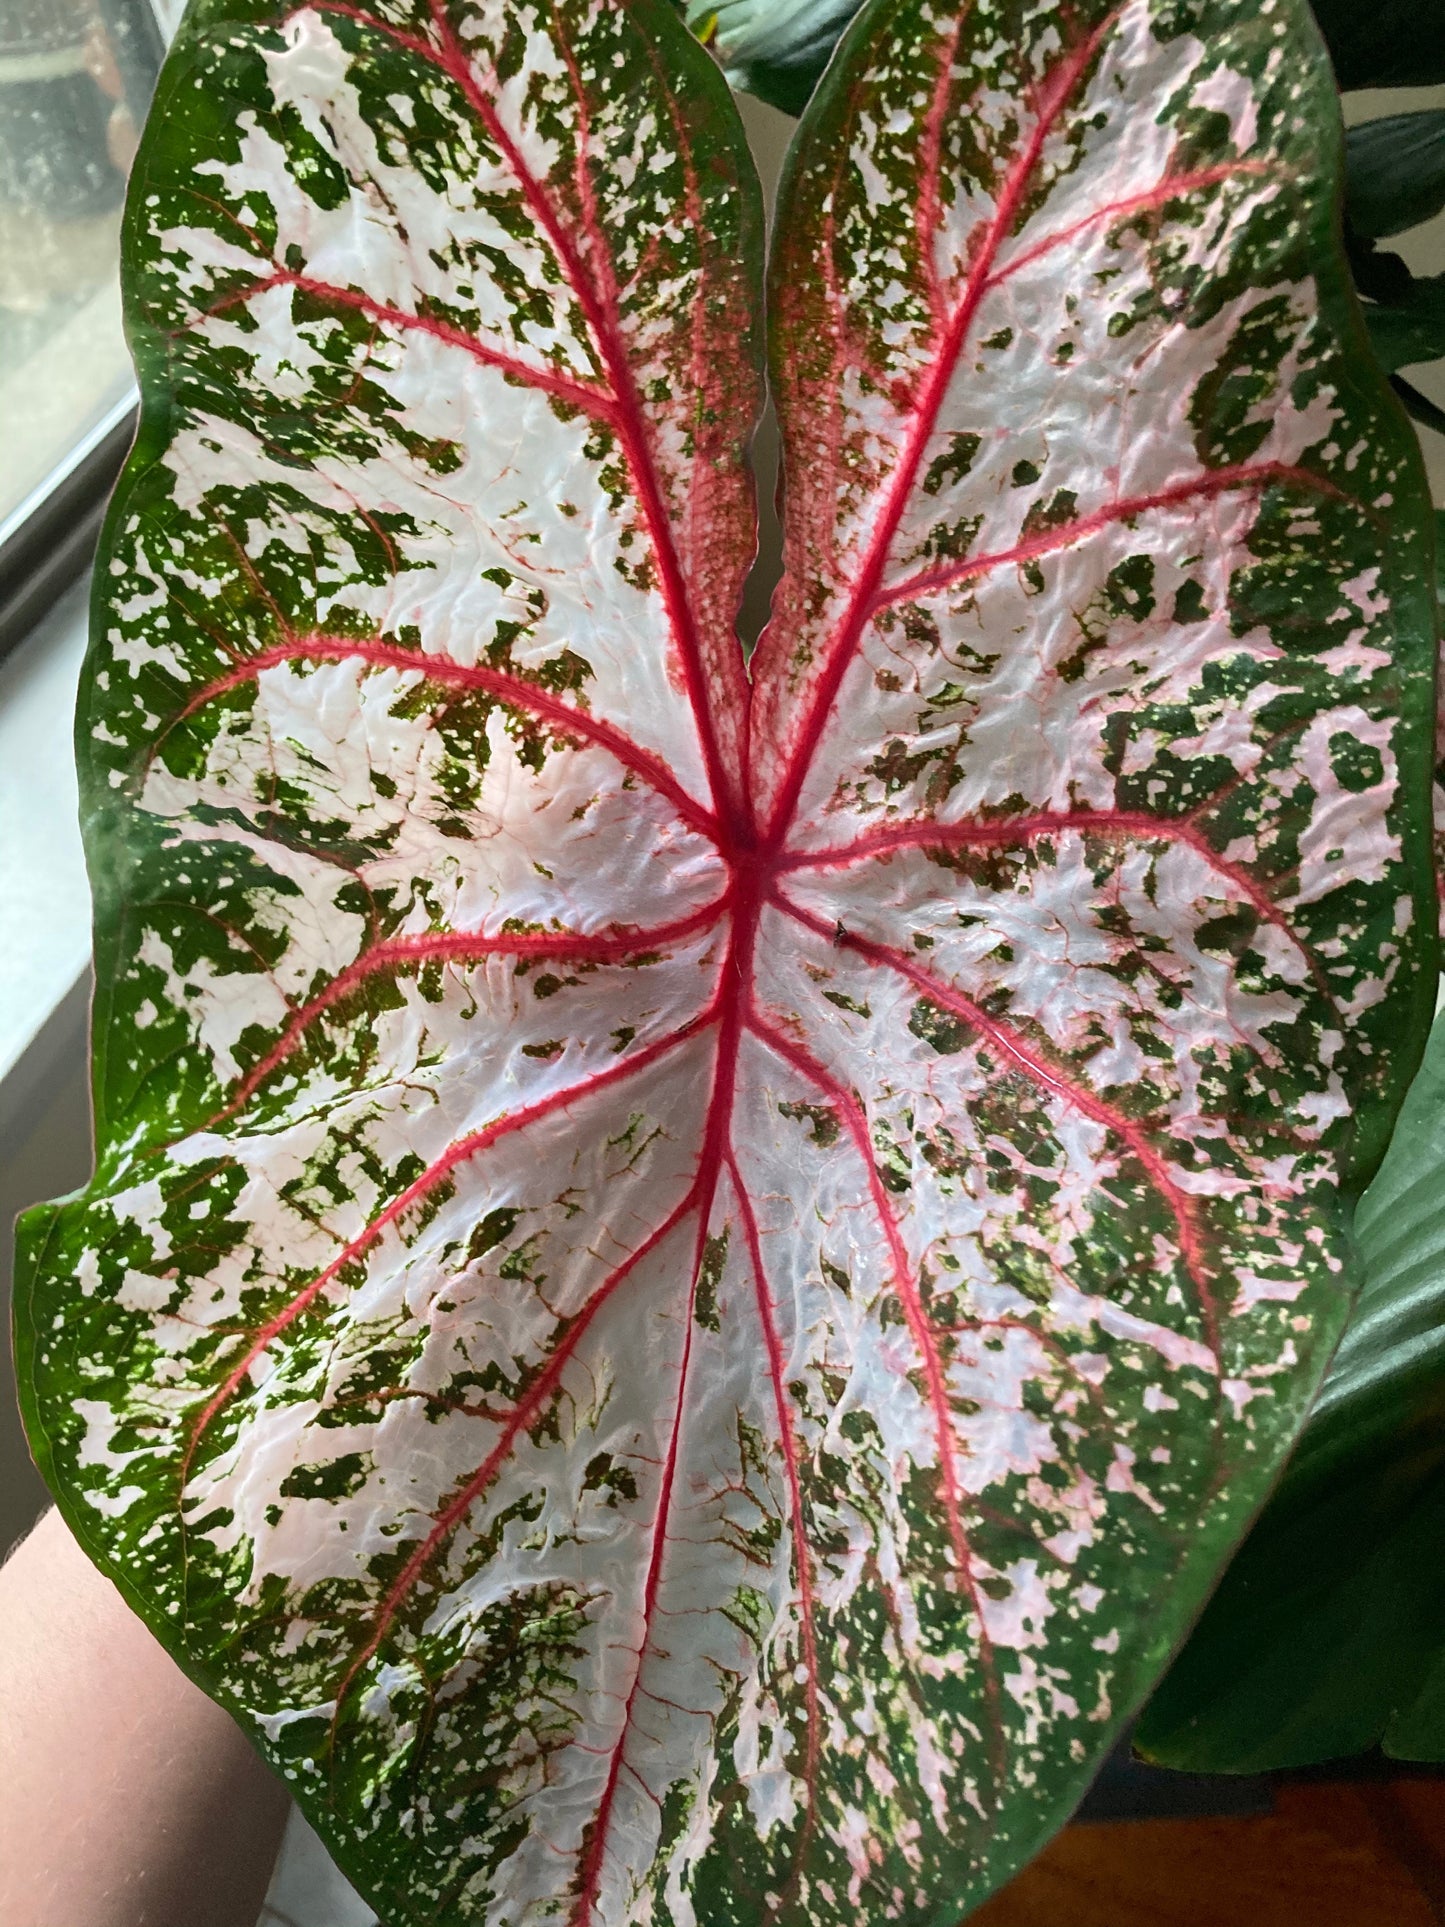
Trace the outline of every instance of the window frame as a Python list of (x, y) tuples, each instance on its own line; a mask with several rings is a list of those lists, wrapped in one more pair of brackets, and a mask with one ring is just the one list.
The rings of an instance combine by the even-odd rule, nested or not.
[[(44, 477), (0, 523), (0, 662), (23, 642), (67, 588), (92, 564), (108, 499), (134, 440), (139, 414), (139, 393), (132, 382), (92, 425), (80, 434)], [(144, 41), (144, 55), (160, 64), (178, 23), (184, 0), (141, 0), (140, 12), (122, 24), (103, 0), (99, 11), (115, 33), (117, 58), (133, 63)]]
[(76, 443), (0, 525), (0, 661), (19, 645), (60, 595), (92, 561), (109, 495), (135, 437), (139, 398), (133, 385)]

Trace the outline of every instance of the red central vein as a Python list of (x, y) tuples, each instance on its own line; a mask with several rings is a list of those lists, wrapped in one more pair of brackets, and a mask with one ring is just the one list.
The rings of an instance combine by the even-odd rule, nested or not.
[(1183, 818), (1160, 818), (1143, 811), (1085, 810), (1039, 811), (1026, 816), (946, 823), (912, 820), (885, 826), (843, 846), (791, 853), (778, 864), (781, 871), (842, 868), (896, 851), (1007, 848), (1072, 831), (1084, 836), (1143, 839), (1183, 844), (1199, 855), (1236, 895), (1289, 940), (1305, 962), (1323, 995), (1334, 1005), (1334, 994), (1317, 957), (1272, 897), (1245, 868), (1221, 855), (1197, 824), (1198, 810)]
[(257, 652), (203, 688), (176, 716), (171, 728), (230, 690), (255, 680), (268, 669), (291, 661), (338, 662), (353, 660), (415, 673), (430, 681), (479, 691), (603, 749), (668, 801), (689, 825), (716, 843), (718, 839), (717, 819), (684, 790), (661, 760), (632, 741), (624, 732), (520, 678), (478, 665), (466, 665), (446, 657), (375, 640), (317, 637), (292, 639)]
[(193, 1427), (180, 1468), (180, 1486), (184, 1491), (193, 1459), (203, 1435), (277, 1337), (294, 1323), (349, 1263), (364, 1255), (405, 1212), (436, 1190), (453, 1170), (504, 1139), (581, 1100), (636, 1075), (680, 1047), (715, 1021), (716, 1013), (711, 1006), (699, 1017), (613, 1066), (570, 1085), (457, 1140), (342, 1248), (330, 1263), (254, 1334), (246, 1351), (205, 1406)]
[(802, 718), (772, 813), (770, 828), (773, 840), (780, 840), (791, 820), (834, 701), (872, 613), (895, 536), (914, 488), (929, 438), (940, 413), (968, 331), (987, 292), (994, 263), (1024, 201), (1048, 137), (1115, 20), (1112, 14), (1054, 68), (1040, 92), (1034, 127), (1005, 174), (993, 217), (987, 224), (950, 323), (935, 356), (845, 611), (825, 652), (824, 664)]
[(279, 286), (288, 286), (334, 305), (348, 307), (403, 332), (421, 333), (461, 352), (519, 382), (573, 404), (595, 418), (616, 427), (617, 410), (613, 399), (606, 391), (558, 371), (494, 349), (475, 336), (439, 318), (381, 302), (361, 292), (277, 267), (271, 274), (227, 294), (206, 309), (207, 315), (216, 315)]
[(584, 262), (543, 189), (482, 88), (446, 14), (443, 0), (431, 0), (432, 19), (441, 44), (437, 62), (456, 82), (513, 172), (526, 202), (546, 236), (582, 310), (609, 379), (616, 411), (616, 425), (638, 493), (658, 564), (669, 623), (680, 656), (690, 704), (711, 781), (715, 806), (728, 810), (732, 794), (717, 741), (702, 650), (646, 428), (646, 420), (611, 293), (610, 254), (588, 192), (582, 198), (585, 237), (595, 261)]
[(667, 1533), (685, 1413), (687, 1380), (691, 1361), (696, 1293), (718, 1181), (729, 1151), (729, 1135), (742, 1035), (743, 985), (750, 980), (759, 909), (756, 887), (739, 878), (741, 901), (720, 983), (718, 1049), (696, 1179), (698, 1228), (686, 1298), (686, 1328), (673, 1423), (657, 1502), (642, 1605), (642, 1625), (635, 1672), (625, 1701), (619, 1734), (611, 1750), (604, 1784), (578, 1871), (578, 1896), (571, 1927), (589, 1927), (599, 1892), (617, 1790), (652, 1637), (667, 1542)]
[(1007, 549), (937, 566), (917, 573), (896, 584), (878, 587), (867, 612), (870, 617), (889, 605), (923, 597), (1006, 566), (1022, 564), (1069, 547), (1111, 526), (1151, 511), (1235, 491), (1259, 490), (1271, 485), (1293, 485), (1336, 498), (1342, 494), (1330, 482), (1302, 468), (1273, 461), (1254, 465), (1240, 465), (1202, 472), (1157, 491), (1108, 503), (1089, 515), (1025, 539)]
[[(815, 1827), (818, 1769), (821, 1745), (812, 1556), (803, 1509), (800, 1463), (784, 1371), (785, 1361), (764, 1261), (756, 1212), (738, 1166), (736, 1149), (729, 1140), (727, 1165), (738, 1204), (753, 1278), (756, 1303), (762, 1329), (782, 1447), (799, 1592), (799, 1615), (805, 1684), (806, 1733), (804, 1775), (806, 1802), (804, 1823), (793, 1851), (795, 1870), (805, 1856)], [(773, 1907), (770, 1918), (775, 1917), (781, 1906)]]
[(479, 961), (487, 957), (544, 958), (595, 963), (618, 963), (678, 943), (715, 925), (728, 909), (727, 896), (686, 916), (655, 928), (587, 936), (572, 931), (508, 933), (491, 936), (478, 932), (430, 932), (394, 938), (375, 944), (333, 978), (326, 987), (291, 1016), (275, 1045), (247, 1072), (228, 1104), (210, 1122), (211, 1129), (243, 1108), (260, 1084), (292, 1053), (313, 1023), (357, 987), (379, 973), (415, 967), (434, 961)]
[(779, 909), (831, 945), (848, 949), (876, 967), (890, 969), (910, 982), (932, 1002), (959, 1017), (1017, 1066), (1038, 1087), (1098, 1123), (1124, 1143), (1144, 1170), (1174, 1219), (1181, 1255), (1194, 1287), (1210, 1350), (1220, 1360), (1219, 1318), (1191, 1198), (1178, 1183), (1167, 1162), (1140, 1126), (1105, 1102), (1067, 1072), (1047, 1059), (1010, 1026), (991, 1016), (972, 999), (919, 966), (907, 953), (839, 929), (780, 895), (774, 899)]

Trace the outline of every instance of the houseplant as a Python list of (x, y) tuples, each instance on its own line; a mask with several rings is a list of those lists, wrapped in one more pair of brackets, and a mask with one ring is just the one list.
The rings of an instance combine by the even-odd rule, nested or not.
[(851, 27), (799, 128), (771, 250), (768, 352), (788, 478), (786, 577), (750, 667), (730, 631), (754, 538), (746, 446), (762, 396), (761, 225), (756, 182), (723, 80), (662, 0), (563, 8), (251, 3), (193, 9), (162, 80), (127, 211), (128, 311), (146, 411), (104, 540), (80, 731), (97, 912), (96, 1181), (26, 1221), (18, 1331), (32, 1441), (74, 1530), (174, 1653), (255, 1735), (359, 1886), (390, 1920), (956, 1918), (1047, 1838), (1165, 1662), (1291, 1447), (1350, 1306), (1349, 1204), (1378, 1163), (1427, 1030), (1436, 964), (1428, 815), (1435, 633), (1432, 531), (1418, 449), (1370, 354), (1339, 242), (1334, 87), (1303, 6), (1172, 0), (1056, 10), (870, 5)]

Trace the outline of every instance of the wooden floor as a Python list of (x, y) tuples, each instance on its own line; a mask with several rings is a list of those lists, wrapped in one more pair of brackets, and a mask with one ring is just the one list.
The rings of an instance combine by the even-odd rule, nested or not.
[(1445, 1927), (1445, 1780), (1403, 1780), (1350, 1785), (1292, 1784), (1277, 1788), (1273, 1814), (1241, 1819), (1148, 1820), (1074, 1825), (971, 1920), (970, 1927)]

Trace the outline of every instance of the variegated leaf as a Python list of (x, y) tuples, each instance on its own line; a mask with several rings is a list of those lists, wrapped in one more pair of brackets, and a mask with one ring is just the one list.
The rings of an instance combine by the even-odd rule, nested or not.
[(1062, 1819), (1182, 1629), (1291, 1441), (1349, 1301), (1343, 1202), (1377, 1156), (1429, 1004), (1430, 552), (1419, 457), (1368, 362), (1336, 249), (1334, 96), (1302, 6), (1230, 0), (875, 6), (855, 27), (803, 129), (779, 217), (771, 344), (788, 469), (788, 573), (749, 685), (730, 624), (753, 539), (742, 451), (755, 411), (756, 189), (724, 91), (661, 0), (585, 0), (543, 11), (480, 0), (312, 0), (285, 14), (215, 4), (192, 18), (146, 143), (130, 210), (131, 317), (148, 389), (146, 431), (111, 520), (84, 715), (101, 946), (97, 1046), (101, 1168), (86, 1198), (30, 1221), (23, 1339), (34, 1437), (75, 1527), (177, 1652), (248, 1723), (374, 1903), (392, 1920), (733, 1923), (955, 1918)]

